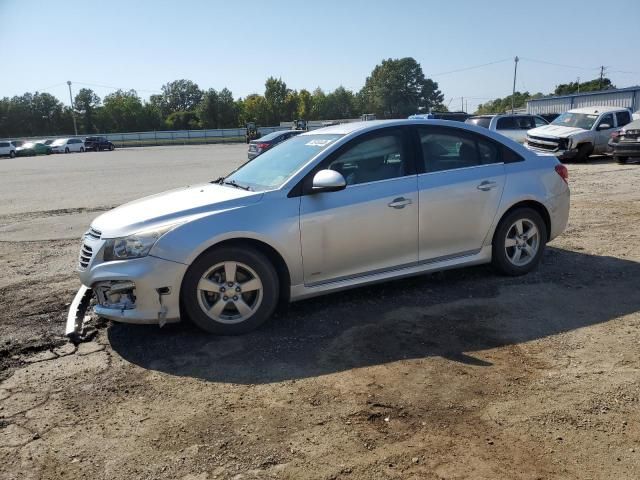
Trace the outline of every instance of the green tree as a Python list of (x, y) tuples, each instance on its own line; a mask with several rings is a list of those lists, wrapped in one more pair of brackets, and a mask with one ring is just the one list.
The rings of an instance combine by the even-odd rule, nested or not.
[(483, 104), (478, 105), (476, 112), (476, 114), (493, 114), (510, 112), (512, 104), (511, 99), (514, 98), (514, 108), (522, 108), (526, 106), (527, 100), (542, 97), (542, 93), (531, 94), (528, 92), (520, 92), (516, 91), (514, 95), (510, 95), (506, 97), (492, 100)]
[(255, 122), (260, 125), (267, 125), (271, 117), (271, 115), (268, 104), (263, 96), (256, 94), (251, 94), (244, 99), (243, 106), (243, 122)]
[(326, 95), (323, 115), (324, 119), (338, 119), (353, 118), (358, 116), (355, 106), (355, 97), (352, 91), (347, 90), (342, 86), (340, 86), (332, 92)]
[(305, 89), (301, 89), (298, 93), (298, 108), (296, 113), (296, 117), (300, 119), (311, 119), (312, 112), (313, 100), (310, 92)]
[(232, 93), (229, 89), (223, 88), (219, 93), (218, 99), (219, 105), (219, 128), (232, 128), (237, 127), (239, 123), (238, 114), (238, 109)]
[(165, 121), (166, 127), (172, 130), (178, 130), (197, 129), (201, 126), (199, 122), (198, 115), (194, 112), (182, 111), (174, 112), (169, 115)]
[(103, 106), (100, 113), (100, 119), (99, 123), (102, 131), (121, 132), (130, 132), (143, 130), (141, 120), (143, 117), (143, 106), (140, 98), (135, 90), (124, 91), (119, 90), (104, 97)]
[(82, 114), (81, 130), (88, 134), (89, 133), (95, 133), (94, 117), (96, 108), (100, 106), (100, 98), (90, 89), (86, 88), (82, 88), (75, 97), (74, 101), (74, 105), (77, 111)]
[(153, 103), (160, 106), (163, 113), (167, 114), (172, 112), (187, 111), (194, 111), (202, 99), (204, 93), (200, 89), (197, 84), (189, 80), (183, 79), (179, 79), (168, 83), (162, 86), (162, 96), (161, 100), (155, 95), (149, 100)]
[(264, 97), (268, 112), (267, 122), (275, 125), (284, 119), (286, 98), (290, 91), (287, 87), (285, 82), (270, 76), (265, 83), (265, 92)]
[(576, 82), (570, 82), (566, 84), (561, 84), (557, 85), (554, 91), (554, 95), (566, 95), (581, 92), (589, 92), (617, 88), (612, 83), (610, 79), (605, 77), (602, 81), (602, 85), (601, 87), (600, 77), (589, 81), (580, 83)]
[(444, 97), (440, 91), (436, 82), (426, 78), (419, 63), (410, 57), (399, 59), (390, 59), (384, 60), (374, 68), (371, 74), (366, 80), (361, 93), (365, 108), (380, 116), (394, 118), (405, 117), (420, 110), (438, 109), (442, 104)]
[(201, 101), (197, 109), (198, 116), (203, 127), (208, 129), (219, 128), (220, 121), (219, 100), (219, 93), (214, 89), (210, 89), (205, 92)]
[(311, 114), (309, 119), (313, 120), (326, 119), (326, 96), (323, 90), (319, 86), (312, 92), (312, 101)]

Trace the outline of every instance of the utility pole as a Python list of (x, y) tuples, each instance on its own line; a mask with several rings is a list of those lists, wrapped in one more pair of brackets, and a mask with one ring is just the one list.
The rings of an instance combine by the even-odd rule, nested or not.
[(69, 87), (70, 103), (71, 101), (72, 115), (73, 120), (75, 135), (77, 136), (78, 134), (76, 121), (75, 114), (75, 110), (74, 106), (72, 93), (71, 88), (71, 81), (67, 81), (68, 87)]
[(517, 67), (519, 60), (518, 56), (515, 56), (514, 61), (514, 74), (513, 83), (511, 108), (511, 112), (513, 115), (514, 111), (515, 93), (516, 84), (517, 72)]
[(600, 77), (599, 86), (599, 90), (602, 90), (604, 74), (605, 67), (603, 66), (601, 66), (600, 71)]
[(577, 80), (577, 93), (580, 93), (580, 78), (578, 75)]
[(461, 97), (461, 111), (464, 111), (464, 97)]

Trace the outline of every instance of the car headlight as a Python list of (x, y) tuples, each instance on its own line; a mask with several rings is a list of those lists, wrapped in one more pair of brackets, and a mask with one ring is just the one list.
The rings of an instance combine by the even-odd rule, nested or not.
[(125, 237), (110, 239), (106, 240), (103, 259), (107, 261), (131, 259), (144, 257), (148, 255), (151, 249), (160, 238), (163, 235), (179, 224), (172, 224), (163, 227), (142, 231)]

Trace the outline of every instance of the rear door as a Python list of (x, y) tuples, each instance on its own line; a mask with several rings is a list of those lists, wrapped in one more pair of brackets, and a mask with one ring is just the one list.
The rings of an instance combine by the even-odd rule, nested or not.
[(417, 126), (416, 130), (422, 154), (418, 161), (418, 180), (419, 202), (419, 261), (432, 261), (477, 253), (481, 248), (496, 214), (505, 184), (505, 173), (501, 145), (483, 136), (453, 127)]

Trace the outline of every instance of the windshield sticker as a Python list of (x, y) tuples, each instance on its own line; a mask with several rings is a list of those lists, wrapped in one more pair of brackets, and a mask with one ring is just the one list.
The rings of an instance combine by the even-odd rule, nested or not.
[(323, 147), (327, 145), (333, 141), (332, 139), (315, 139), (310, 141), (305, 144), (307, 146), (312, 146)]

